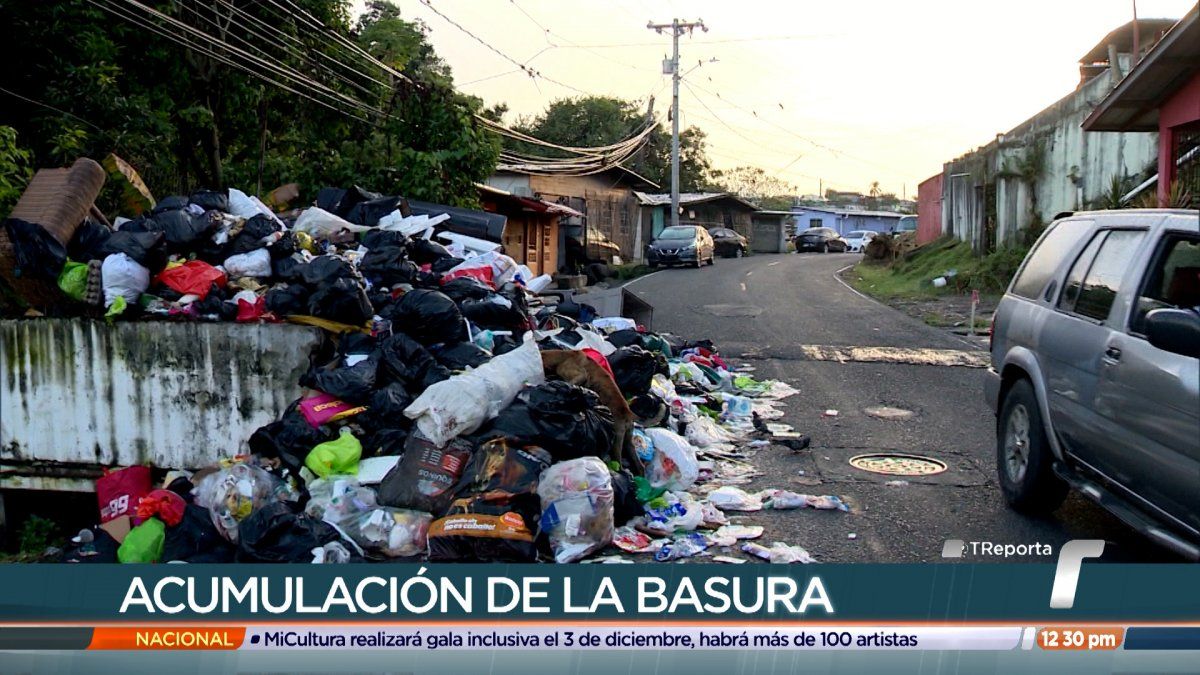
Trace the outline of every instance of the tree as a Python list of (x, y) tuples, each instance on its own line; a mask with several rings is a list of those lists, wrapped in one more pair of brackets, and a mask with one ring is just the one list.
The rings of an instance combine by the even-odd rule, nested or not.
[[(630, 101), (606, 96), (587, 96), (555, 100), (541, 114), (519, 120), (518, 129), (537, 138), (563, 146), (592, 147), (613, 144), (630, 137), (646, 126), (646, 113)], [(680, 191), (685, 192), (701, 191), (710, 182), (712, 169), (706, 154), (706, 136), (699, 128), (690, 127), (680, 132)], [(627, 167), (659, 185), (665, 190), (669, 189), (671, 173), (671, 135), (660, 126), (653, 131), (642, 149), (626, 163)], [(511, 149), (525, 154), (563, 158), (566, 154), (535, 145), (505, 141)]]
[(44, 3), (2, 3), (0, 21), (12, 28), (8, 47), (22, 56), (23, 66), (0, 73), (0, 85), (39, 103), (5, 99), (6, 118), (32, 153), (35, 166), (65, 164), (80, 156), (102, 157), (113, 151), (131, 162), (158, 196), (231, 185), (257, 192), (285, 182), (298, 182), (308, 196), (321, 186), (359, 184), (370, 189), (433, 201), (470, 205), (477, 200), (473, 185), (494, 170), (500, 142), (473, 119), (482, 102), (454, 92), (449, 68), (436, 55), (418, 24), (403, 20), (390, 2), (371, 1), (356, 26), (351, 25), (349, 0), (295, 0), (298, 6), (344, 39), (353, 41), (409, 79), (395, 78), (356, 56), (325, 32), (311, 28), (298, 14), (284, 15), (268, 3), (165, 0), (149, 3), (159, 10), (278, 66), (291, 66), (318, 85), (383, 111), (383, 116), (357, 111), (363, 122), (340, 110), (333, 110), (102, 11), (86, 0), (51, 0)]
[(764, 208), (775, 209), (785, 209), (791, 206), (796, 187), (774, 176), (769, 175), (760, 167), (742, 166), (727, 171), (719, 172), (716, 176), (716, 183), (721, 190), (733, 193), (758, 204)]

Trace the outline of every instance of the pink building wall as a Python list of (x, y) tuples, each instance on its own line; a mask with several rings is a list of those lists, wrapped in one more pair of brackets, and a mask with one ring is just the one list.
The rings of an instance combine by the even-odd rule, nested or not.
[(918, 187), (917, 208), (918, 215), (917, 242), (921, 244), (927, 243), (936, 239), (942, 235), (942, 216), (943, 174), (940, 173), (920, 183)]
[(1168, 203), (1171, 185), (1177, 175), (1175, 163), (1177, 159), (1175, 155), (1176, 143), (1175, 130), (1187, 125), (1200, 123), (1200, 72), (1196, 72), (1190, 81), (1179, 89), (1159, 108), (1159, 169), (1158, 196), (1160, 205), (1165, 207)]

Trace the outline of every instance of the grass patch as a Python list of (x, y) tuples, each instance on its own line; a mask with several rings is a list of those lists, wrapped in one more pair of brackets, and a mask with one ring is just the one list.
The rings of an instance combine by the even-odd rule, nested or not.
[[(950, 294), (959, 294), (975, 290), (989, 294), (1002, 293), (1023, 259), (1027, 250), (1023, 247), (1002, 248), (986, 256), (978, 257), (973, 253), (969, 244), (950, 237), (944, 237), (916, 249), (893, 263), (865, 259), (855, 267), (849, 281), (858, 290), (883, 300), (932, 298)], [(933, 279), (953, 270), (957, 275), (948, 278), (946, 287), (938, 288), (933, 285)]]
[(646, 265), (639, 263), (628, 263), (626, 264), (610, 266), (613, 278), (622, 281), (633, 279), (651, 273), (655, 270)]

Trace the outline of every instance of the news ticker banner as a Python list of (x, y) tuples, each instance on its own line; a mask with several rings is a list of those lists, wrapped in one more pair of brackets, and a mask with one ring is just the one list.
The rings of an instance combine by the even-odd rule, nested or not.
[(231, 651), (363, 650), (441, 652), (486, 651), (495, 652), (582, 651), (775, 650), (801, 652), (887, 650), (910, 651), (1036, 651), (1059, 652), (1145, 651), (1200, 652), (1200, 625), (1151, 627), (1075, 626), (934, 626), (904, 625), (894, 626), (765, 624), (756, 626), (655, 624), (641, 625), (579, 624), (563, 625), (532, 624), (523, 626), (470, 624), (451, 626), (423, 626), (384, 624), (328, 627), (295, 624), (239, 626), (72, 626), (0, 627), (0, 651), (76, 651), (80, 650)]
[(868, 622), (872, 624), (961, 622), (1047, 625), (1062, 623), (1165, 624), (1200, 624), (1200, 565), (1137, 565), (1086, 563), (1080, 566), (1033, 564), (607, 565), (61, 565), (0, 565), (0, 625), (71, 622), (80, 625), (201, 621), (229, 623), (263, 621), (309, 624), (323, 622), (419, 621), (421, 625), (460, 621), (485, 621), (492, 625), (515, 621), (613, 620), (639, 623), (693, 621), (738, 625), (753, 621), (825, 623)]

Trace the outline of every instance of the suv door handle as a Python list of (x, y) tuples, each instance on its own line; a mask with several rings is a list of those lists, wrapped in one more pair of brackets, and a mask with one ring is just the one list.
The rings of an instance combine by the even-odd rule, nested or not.
[(1119, 361), (1121, 357), (1122, 353), (1119, 348), (1110, 346), (1105, 350), (1104, 355), (1107, 360), (1114, 361)]

